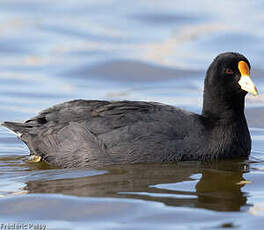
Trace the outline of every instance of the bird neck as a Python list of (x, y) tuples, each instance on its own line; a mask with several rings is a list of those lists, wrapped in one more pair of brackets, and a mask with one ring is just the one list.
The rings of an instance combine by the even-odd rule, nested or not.
[(244, 156), (248, 156), (250, 152), (251, 148), (251, 140), (246, 119), (244, 113), (244, 105), (245, 97), (242, 95), (233, 95), (229, 98), (225, 96), (215, 95), (215, 92), (210, 92), (208, 89), (204, 95), (204, 100), (202, 114), (202, 121), (205, 121), (205, 126), (208, 132), (207, 135), (207, 139), (209, 139), (213, 142), (217, 142), (217, 147), (213, 146), (211, 152), (214, 156), (218, 156), (220, 158)]
[(244, 95), (234, 94), (230, 95), (223, 92), (219, 91), (218, 92), (213, 89), (212, 90), (208, 89), (204, 90), (203, 103), (202, 115), (205, 117), (220, 120), (225, 120), (226, 122), (230, 121), (231, 122), (238, 121), (242, 119), (244, 122), (245, 118), (244, 111), (245, 97)]

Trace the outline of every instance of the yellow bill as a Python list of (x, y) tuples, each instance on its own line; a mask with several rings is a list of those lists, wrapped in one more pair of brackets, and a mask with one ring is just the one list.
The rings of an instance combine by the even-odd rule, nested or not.
[(258, 92), (256, 87), (252, 80), (251, 81), (250, 75), (250, 71), (249, 67), (247, 63), (243, 61), (240, 61), (238, 64), (238, 68), (241, 74), (241, 78), (238, 82), (238, 84), (242, 87), (240, 88), (250, 93), (255, 96), (258, 95)]

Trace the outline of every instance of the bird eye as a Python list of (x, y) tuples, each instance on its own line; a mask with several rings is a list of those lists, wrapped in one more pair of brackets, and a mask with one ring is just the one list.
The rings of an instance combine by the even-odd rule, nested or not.
[(229, 74), (233, 74), (233, 70), (229, 68), (228, 67), (225, 71), (225, 73), (231, 75)]

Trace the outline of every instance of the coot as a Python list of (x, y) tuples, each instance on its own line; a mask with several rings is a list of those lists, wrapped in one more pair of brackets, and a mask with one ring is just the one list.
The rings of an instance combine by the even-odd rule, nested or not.
[(189, 160), (207, 160), (246, 157), (251, 153), (251, 140), (244, 112), (244, 102), (247, 92), (257, 96), (257, 89), (249, 77), (250, 69), (250, 64), (246, 57), (238, 53), (229, 52), (218, 55), (208, 68), (204, 84), (203, 107), (201, 115), (179, 109), (172, 106), (154, 102), (130, 101), (75, 100), (56, 105), (43, 111), (38, 115), (22, 123), (10, 122), (4, 122), (3, 125), (16, 133), (22, 141), (26, 143), (30, 150), (31, 158), (45, 161), (52, 165), (63, 167), (81, 167), (90, 166), (95, 167), (113, 164), (123, 164), (157, 162), (173, 162)]

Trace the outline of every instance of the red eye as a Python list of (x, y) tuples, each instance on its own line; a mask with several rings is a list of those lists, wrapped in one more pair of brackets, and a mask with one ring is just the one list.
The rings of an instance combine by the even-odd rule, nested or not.
[(228, 68), (225, 70), (225, 73), (231, 75), (229, 74), (233, 74), (233, 70)]

